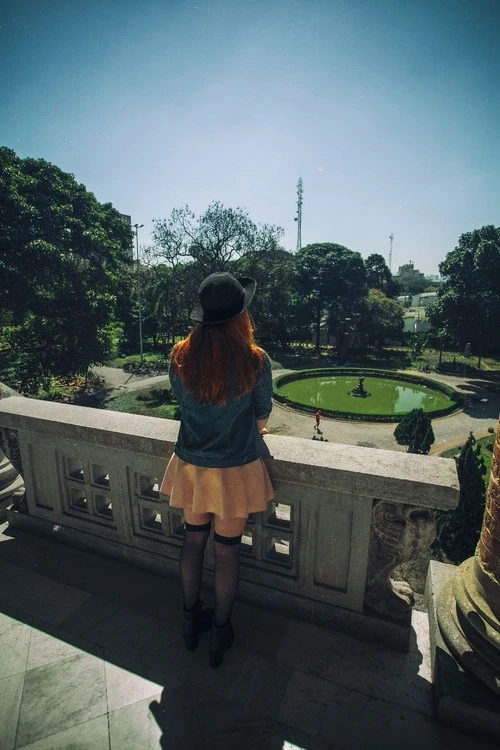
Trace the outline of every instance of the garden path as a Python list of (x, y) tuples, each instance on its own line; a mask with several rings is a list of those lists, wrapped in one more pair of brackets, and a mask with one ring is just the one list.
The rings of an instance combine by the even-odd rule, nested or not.
[[(500, 411), (500, 392), (487, 380), (466, 376), (414, 373), (419, 375), (451, 385), (468, 397), (468, 403), (463, 410), (453, 415), (433, 420), (435, 440), (431, 453), (436, 454), (453, 447), (462, 445), (471, 430), (477, 439), (488, 434), (488, 428), (495, 427)], [(351, 422), (323, 417), (321, 423), (324, 439), (333, 442), (399, 451), (405, 451), (404, 446), (397, 445), (393, 435), (395, 423), (381, 424), (365, 422)], [(300, 413), (275, 403), (268, 425), (269, 431), (278, 434), (309, 438), (313, 438), (315, 422), (314, 416)], [(136, 390), (147, 386), (168, 382), (168, 375), (140, 376), (125, 372), (121, 369), (109, 367), (94, 367), (94, 372), (104, 379), (106, 389), (112, 392), (121, 392), (125, 390)], [(293, 370), (274, 370), (275, 377)]]

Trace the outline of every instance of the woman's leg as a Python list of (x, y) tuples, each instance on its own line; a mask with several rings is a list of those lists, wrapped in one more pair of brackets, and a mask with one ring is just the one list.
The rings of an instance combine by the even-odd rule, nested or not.
[(239, 576), (239, 554), (241, 538), (247, 519), (234, 519), (225, 521), (216, 516), (215, 521), (214, 541), (215, 561), (215, 608), (214, 623), (211, 633), (209, 647), (209, 662), (212, 667), (218, 667), (222, 664), (225, 650), (231, 647), (234, 635), (231, 620), (231, 612), (237, 589)]
[(215, 521), (214, 546), (215, 558), (215, 583), (214, 587), (215, 601), (215, 611), (214, 622), (217, 627), (222, 627), (229, 622), (239, 579), (239, 555), (241, 538), (246, 524), (247, 518), (224, 520), (216, 516)]
[(202, 578), (203, 562), (205, 547), (210, 533), (212, 514), (208, 513), (202, 514), (195, 514), (185, 507), (184, 512), (185, 527), (185, 536), (180, 558), (180, 575), (185, 609), (189, 611), (198, 605)]

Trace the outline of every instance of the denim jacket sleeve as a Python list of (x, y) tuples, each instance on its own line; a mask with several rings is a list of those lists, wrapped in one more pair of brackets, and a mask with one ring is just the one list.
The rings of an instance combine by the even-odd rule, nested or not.
[(256, 386), (254, 392), (254, 411), (256, 419), (262, 419), (268, 417), (272, 410), (272, 403), (273, 387), (271, 367), (271, 363), (269, 358), (266, 354), (264, 367), (258, 375)]

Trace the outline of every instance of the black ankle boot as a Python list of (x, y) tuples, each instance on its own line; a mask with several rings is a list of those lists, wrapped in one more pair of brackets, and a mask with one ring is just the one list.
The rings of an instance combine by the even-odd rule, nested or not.
[(213, 625), (210, 635), (209, 650), (209, 662), (211, 667), (217, 667), (222, 664), (224, 656), (224, 651), (230, 648), (234, 639), (234, 632), (230, 620), (226, 625), (220, 628)]
[(203, 608), (203, 602), (200, 600), (196, 606), (189, 610), (184, 607), (183, 637), (187, 650), (194, 650), (198, 644), (198, 633), (207, 632), (212, 627), (213, 617), (213, 610), (210, 608)]

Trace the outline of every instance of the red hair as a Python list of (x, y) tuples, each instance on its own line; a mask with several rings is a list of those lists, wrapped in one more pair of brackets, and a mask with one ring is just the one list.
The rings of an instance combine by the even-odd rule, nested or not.
[(171, 357), (184, 386), (189, 394), (206, 404), (223, 405), (229, 394), (240, 397), (252, 391), (256, 382), (257, 372), (263, 368), (265, 361), (265, 352), (254, 342), (254, 330), (248, 313), (245, 312), (221, 325), (210, 326), (198, 323), (187, 337), (174, 346)]

